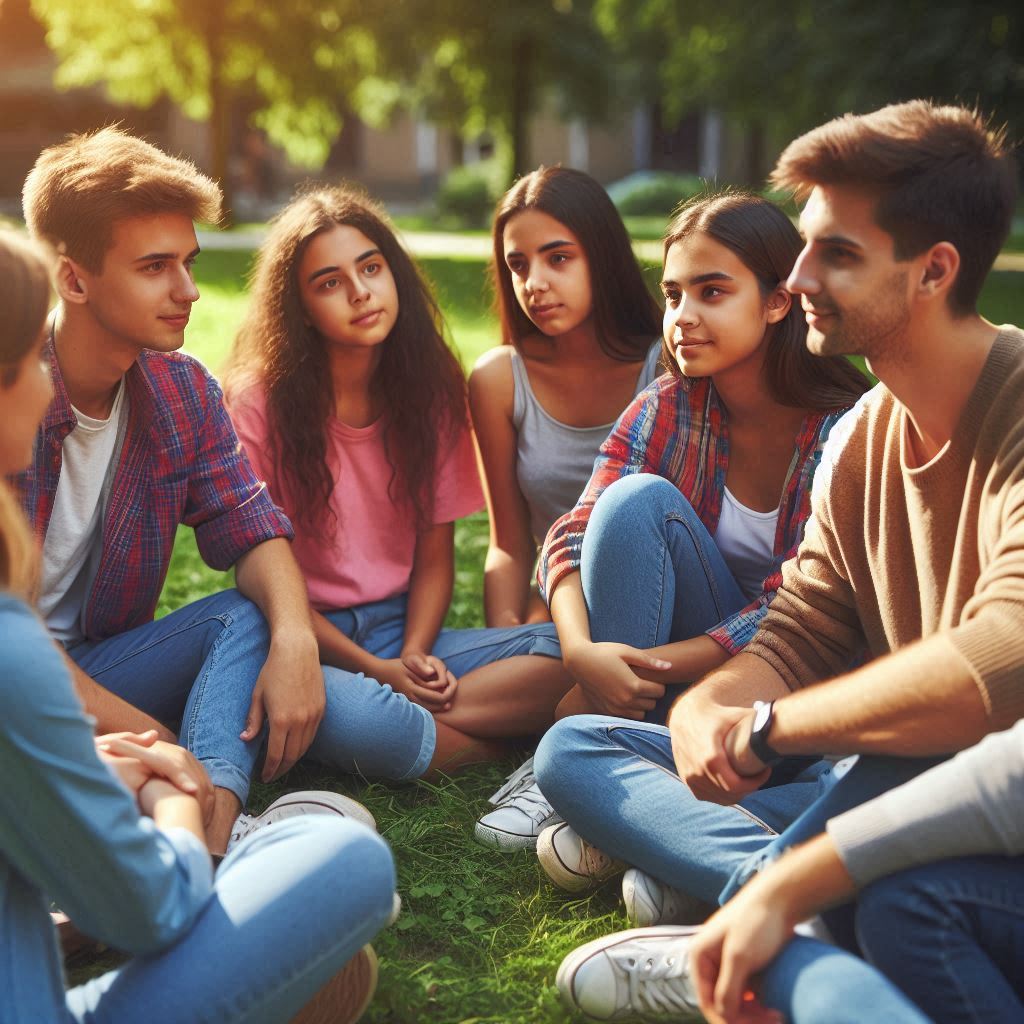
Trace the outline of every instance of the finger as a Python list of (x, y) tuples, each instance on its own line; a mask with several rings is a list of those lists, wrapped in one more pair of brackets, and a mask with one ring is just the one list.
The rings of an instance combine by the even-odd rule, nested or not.
[(240, 735), (241, 740), (248, 742), (254, 740), (259, 734), (263, 726), (265, 714), (263, 701), (262, 690), (258, 688), (254, 692), (250, 706), (247, 714), (244, 728)]
[(287, 740), (287, 730), (270, 722), (268, 738), (263, 770), (261, 776), (262, 782), (268, 782), (277, 776), (283, 758)]
[(714, 1008), (728, 1020), (733, 1020), (739, 1015), (742, 995), (747, 986), (747, 972), (745, 958), (738, 956), (724, 947), (723, 954), (714, 994)]
[(199, 787), (192, 774), (183, 768), (178, 758), (160, 750), (137, 745), (128, 740), (114, 740), (103, 745), (103, 750), (120, 756), (133, 758), (184, 792), (195, 794)]
[(653, 656), (645, 651), (635, 648), (626, 648), (622, 655), (622, 660), (628, 665), (660, 671), (671, 669), (672, 663), (664, 659)]
[(158, 737), (158, 733), (154, 728), (141, 733), (137, 733), (126, 731), (116, 732), (97, 736), (95, 740), (97, 744), (103, 744), (113, 740), (126, 740), (134, 743), (140, 746), (152, 746), (156, 741)]
[(429, 661), (427, 657), (419, 654), (408, 654), (401, 659), (407, 668), (412, 670), (416, 675), (425, 680), (436, 678), (436, 671)]
[(713, 1005), (714, 984), (716, 976), (714, 959), (710, 950), (706, 952), (702, 949), (703, 937), (699, 934), (691, 950), (690, 961), (693, 967), (693, 976), (698, 1000), (701, 1008), (706, 1014)]
[(628, 706), (617, 709), (612, 709), (611, 713), (614, 715), (636, 721), (644, 720), (645, 712), (641, 710), (637, 710)]
[(635, 696), (656, 700), (661, 698), (666, 691), (666, 686), (663, 684), (644, 679), (638, 676), (634, 676), (632, 683), (632, 689)]

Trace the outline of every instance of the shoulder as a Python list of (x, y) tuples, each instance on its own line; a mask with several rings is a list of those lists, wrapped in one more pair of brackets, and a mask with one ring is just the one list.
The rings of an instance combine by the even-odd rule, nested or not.
[(163, 353), (146, 350), (141, 353), (136, 364), (137, 371), (145, 380), (152, 392), (158, 407), (168, 405), (188, 409), (205, 409), (211, 402), (220, 403), (223, 397), (219, 384), (203, 363), (192, 355), (182, 352)]
[(887, 422), (894, 409), (894, 397), (884, 385), (878, 384), (861, 396), (850, 409), (831, 412), (821, 418), (818, 434), (820, 457), (814, 479), (813, 488), (815, 496), (833, 493), (832, 475), (839, 462), (845, 463), (841, 479), (862, 488), (863, 476), (862, 472), (853, 472), (849, 463), (863, 457), (869, 447), (868, 436), (880, 419)]
[(0, 594), (0, 693), (9, 692), (13, 699), (5, 702), (5, 718), (14, 713), (14, 709), (32, 701), (26, 701), (26, 695), (40, 694), (57, 680), (66, 680), (67, 673), (62, 660), (44, 625), (38, 617), (24, 602), (9, 594)]
[(471, 401), (485, 400), (490, 402), (497, 401), (510, 408), (514, 390), (513, 360), (515, 352), (513, 346), (502, 344), (487, 351), (478, 358), (469, 377), (469, 388)]

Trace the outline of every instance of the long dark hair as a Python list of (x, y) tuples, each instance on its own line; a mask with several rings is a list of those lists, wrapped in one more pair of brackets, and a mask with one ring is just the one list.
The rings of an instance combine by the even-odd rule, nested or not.
[[(683, 206), (669, 223), (664, 240), (665, 256), (673, 244), (697, 233), (704, 234), (730, 249), (756, 277), (763, 295), (767, 296), (787, 279), (804, 244), (793, 224), (778, 206), (752, 193), (732, 191), (721, 194), (699, 197)], [(794, 302), (783, 320), (770, 326), (763, 366), (765, 384), (779, 405), (823, 411), (838, 409), (851, 404), (872, 385), (866, 376), (843, 356), (823, 357), (812, 355), (806, 347), (806, 322), (799, 302)], [(666, 341), (664, 345), (666, 363), (677, 376), (681, 374)]]
[(297, 273), (303, 255), (312, 238), (341, 224), (363, 233), (380, 250), (394, 277), (399, 303), (397, 319), (383, 346), (370, 388), (386, 404), (384, 446), (393, 472), (387, 488), (392, 501), (407, 503), (419, 526), (426, 523), (432, 503), (436, 453), (468, 423), (465, 379), (460, 364), (446, 343), (444, 322), (433, 295), (414, 262), (399, 243), (382, 210), (367, 197), (347, 186), (317, 189), (298, 196), (274, 220), (269, 234), (259, 251), (251, 278), (251, 300), (226, 368), (226, 388), (230, 400), (254, 382), (265, 390), (269, 431), (269, 455), (289, 513), (313, 528), (326, 526), (330, 500), (336, 481), (327, 457), (326, 427), (334, 408), (334, 395), (326, 345), (305, 319)]
[(493, 223), (493, 274), (503, 340), (507, 344), (519, 345), (525, 337), (537, 333), (537, 328), (519, 306), (504, 255), (503, 235), (506, 224), (515, 214), (536, 209), (559, 221), (579, 239), (587, 258), (590, 273), (595, 333), (604, 353), (621, 361), (637, 361), (645, 357), (653, 339), (661, 333), (661, 317), (657, 303), (646, 286), (621, 217), (604, 188), (597, 181), (582, 171), (557, 166), (540, 168), (520, 178), (498, 203)]

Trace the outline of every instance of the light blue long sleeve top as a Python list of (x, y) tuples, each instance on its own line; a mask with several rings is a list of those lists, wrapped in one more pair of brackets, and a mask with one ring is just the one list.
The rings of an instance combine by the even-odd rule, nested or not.
[(141, 817), (130, 794), (96, 756), (92, 723), (84, 713), (64, 663), (38, 618), (25, 604), (10, 595), (0, 594), (0, 963), (0, 1022), (67, 1021), (60, 952), (48, 914), (54, 900), (83, 932), (125, 952), (144, 954), (163, 949), (188, 930), (213, 890), (210, 856), (196, 837), (182, 829), (160, 831), (149, 818)]

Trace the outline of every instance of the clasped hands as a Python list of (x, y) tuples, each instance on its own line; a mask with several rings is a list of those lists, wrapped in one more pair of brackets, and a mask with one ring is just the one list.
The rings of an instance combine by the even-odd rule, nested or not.
[(159, 740), (156, 729), (141, 733), (122, 732), (102, 735), (95, 738), (97, 754), (135, 798), (141, 812), (151, 816), (152, 807), (157, 798), (165, 792), (168, 784), (180, 792), (194, 798), (199, 804), (204, 824), (208, 824), (214, 808), (214, 788), (205, 770), (191, 753), (178, 745)]

